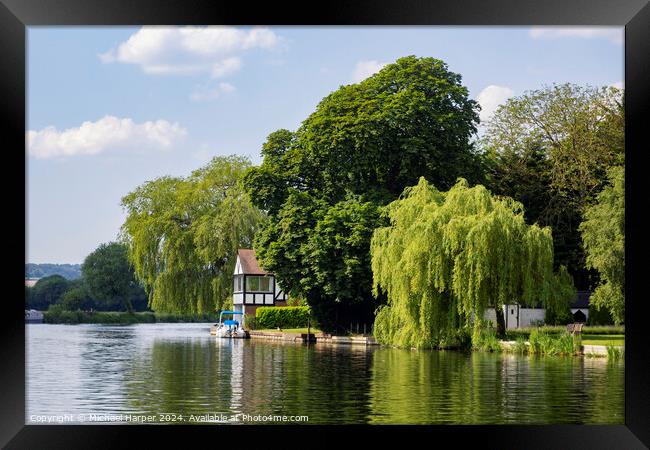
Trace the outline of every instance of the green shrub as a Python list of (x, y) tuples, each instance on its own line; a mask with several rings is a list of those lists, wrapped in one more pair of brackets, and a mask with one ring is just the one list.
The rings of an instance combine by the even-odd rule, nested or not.
[(556, 355), (567, 355), (576, 353), (580, 350), (581, 340), (579, 336), (572, 335), (565, 331), (558, 333), (550, 333), (536, 329), (531, 331), (529, 339), (530, 348), (529, 352), (533, 354)]
[(587, 321), (587, 325), (593, 326), (598, 325), (613, 325), (614, 321), (610, 311), (606, 308), (598, 308), (593, 304), (589, 304), (589, 312)]
[(474, 337), (473, 342), (473, 347), (475, 350), (495, 352), (500, 352), (502, 349), (499, 339), (497, 338), (495, 330), (490, 327), (486, 329), (481, 331), (478, 335)]
[(62, 304), (59, 303), (55, 304), (51, 304), (48, 308), (48, 310), (43, 313), (43, 319), (44, 323), (51, 323), (55, 324), (59, 323), (64, 324), (74, 324), (81, 323), (83, 318), (81, 311), (70, 311), (66, 310)]
[(573, 322), (573, 317), (567, 304), (562, 307), (554, 308), (547, 308), (545, 314), (544, 323), (550, 325), (565, 325)]
[(540, 332), (538, 329), (534, 329), (530, 332), (529, 339), (529, 352), (535, 354), (539, 354), (541, 353), (541, 349)]
[(623, 355), (623, 352), (621, 348), (614, 346), (607, 346), (607, 350), (608, 360), (612, 361), (616, 361), (620, 359)]
[(513, 349), (514, 352), (520, 354), (524, 354), (528, 353), (528, 346), (524, 337), (519, 335), (516, 339)]
[(555, 344), (556, 344), (555, 340), (551, 334), (547, 333), (541, 332), (539, 336), (539, 341), (541, 350), (541, 354), (550, 355), (557, 355), (559, 352)]
[[(310, 308), (306, 306), (287, 306), (285, 307), (259, 307), (256, 311), (256, 326), (261, 329), (270, 328), (301, 328), (307, 326), (310, 315)], [(311, 325), (316, 326), (313, 322)]]
[(576, 342), (580, 342), (580, 337), (576, 335), (572, 335), (567, 332), (559, 335), (554, 340), (553, 344), (556, 354), (560, 354), (567, 355), (576, 353)]
[(581, 353), (582, 351), (582, 340), (581, 335), (577, 334), (578, 335), (573, 335), (573, 352), (574, 354)]
[(256, 316), (251, 314), (246, 314), (245, 317), (244, 321), (244, 325), (247, 329), (252, 330), (254, 330), (258, 328), (258, 324)]

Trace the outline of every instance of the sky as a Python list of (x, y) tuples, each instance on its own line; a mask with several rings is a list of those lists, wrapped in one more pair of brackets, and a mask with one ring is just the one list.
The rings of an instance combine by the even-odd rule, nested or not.
[(29, 27), (27, 33), (27, 151), (26, 263), (80, 263), (100, 244), (115, 240), (126, 216), (120, 205), (121, 198), (146, 181), (165, 175), (186, 176), (215, 156), (235, 154), (248, 156), (254, 165), (261, 163), (260, 148), (269, 134), (282, 127), (294, 131), (324, 97), (342, 85), (360, 81), (402, 56), (435, 57), (447, 63), (449, 70), (461, 74), (470, 95), (482, 105), (481, 120), (487, 120), (499, 104), (514, 96), (555, 83), (624, 87), (624, 27), (414, 27), (209, 27)]

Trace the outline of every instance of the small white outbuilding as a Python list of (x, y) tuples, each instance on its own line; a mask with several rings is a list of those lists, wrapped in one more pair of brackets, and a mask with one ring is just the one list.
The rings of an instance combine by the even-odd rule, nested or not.
[[(539, 305), (536, 307), (526, 307), (516, 304), (503, 305), (504, 316), (506, 329), (519, 328), (535, 326), (544, 322), (546, 310)], [(570, 309), (574, 322), (582, 323), (586, 322), (589, 316), (589, 300), (591, 293), (590, 291), (578, 291), (575, 299), (570, 305)], [(485, 310), (484, 319), (496, 325), (496, 315), (493, 307)]]

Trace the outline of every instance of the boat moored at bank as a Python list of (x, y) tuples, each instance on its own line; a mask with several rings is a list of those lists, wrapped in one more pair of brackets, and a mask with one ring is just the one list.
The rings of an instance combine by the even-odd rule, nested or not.
[[(243, 313), (235, 311), (221, 311), (219, 318), (219, 323), (215, 324), (211, 329), (211, 334), (221, 338), (244, 338), (249, 337), (239, 321), (234, 319), (238, 315), (243, 315)], [(224, 315), (230, 315), (234, 318), (224, 320)]]

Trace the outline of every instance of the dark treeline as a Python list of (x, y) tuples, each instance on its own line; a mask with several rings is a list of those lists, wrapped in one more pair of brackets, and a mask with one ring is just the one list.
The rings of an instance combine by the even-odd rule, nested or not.
[(39, 264), (31, 263), (27, 263), (25, 266), (25, 278), (44, 278), (53, 275), (60, 275), (68, 279), (79, 279), (81, 276), (81, 264), (57, 264), (43, 263)]
[(126, 255), (127, 249), (123, 244), (113, 242), (101, 245), (87, 257), (81, 267), (81, 278), (70, 280), (60, 275), (53, 275), (42, 278), (32, 287), (26, 287), (26, 308), (44, 311), (51, 308), (55, 309), (73, 311), (148, 311), (147, 298), (144, 290), (134, 276)]

